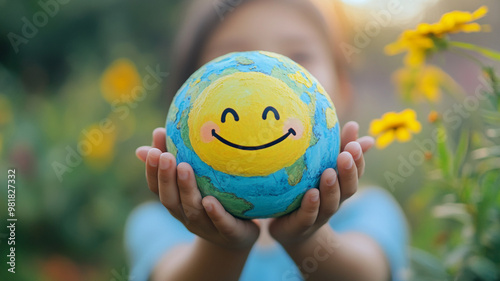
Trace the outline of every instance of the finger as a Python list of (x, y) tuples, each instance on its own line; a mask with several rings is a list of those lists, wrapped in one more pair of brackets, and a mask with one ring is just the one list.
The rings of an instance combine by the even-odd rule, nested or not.
[(242, 227), (241, 222), (233, 216), (227, 212), (224, 208), (216, 198), (212, 196), (207, 196), (202, 200), (202, 204), (208, 216), (211, 220), (213, 224), (220, 234), (229, 239), (233, 240), (243, 236), (241, 232), (245, 231), (245, 227)]
[(342, 202), (353, 195), (357, 190), (358, 181), (357, 170), (353, 159), (350, 153), (346, 152), (342, 152), (339, 156), (337, 161), (338, 165), (339, 180), (340, 186), (341, 196), (340, 202)]
[(296, 230), (301, 233), (313, 226), (317, 219), (319, 210), (320, 202), (320, 193), (318, 189), (312, 188), (306, 192), (302, 200), (300, 208), (290, 217), (290, 223), (293, 223), (297, 228)]
[(196, 223), (205, 218), (206, 218), (206, 214), (204, 210), (201, 202), (202, 198), (195, 179), (193, 170), (189, 164), (182, 162), (177, 167), (177, 184), (179, 188), (179, 194), (182, 207), (185, 218), (187, 224)]
[(344, 151), (349, 152), (351, 155), (354, 161), (357, 168), (357, 173), (358, 177), (361, 177), (364, 172), (365, 164), (365, 162), (361, 146), (358, 142), (354, 141), (347, 144)]
[(317, 223), (322, 225), (327, 222), (330, 218), (337, 210), (339, 206), (340, 200), (340, 188), (339, 183), (337, 178), (337, 174), (334, 169), (330, 168), (323, 172), (320, 181), (320, 203), (319, 212), (318, 216)]
[(350, 122), (346, 123), (342, 129), (341, 138), (341, 151), (343, 151), (345, 147), (346, 144), (350, 142), (356, 140), (358, 137), (359, 126), (357, 122), (353, 121), (348, 121)]
[(153, 132), (153, 138), (152, 147), (153, 147), (157, 148), (163, 152), (165, 152), (167, 151), (166, 146), (166, 130), (167, 129), (159, 127), (161, 128), (156, 128)]
[(368, 150), (372, 148), (375, 142), (374, 138), (370, 136), (364, 136), (356, 140), (361, 146), (363, 153), (367, 152)]
[(153, 149), (150, 149), (147, 155), (146, 162), (146, 177), (149, 189), (154, 193), (158, 195), (158, 170), (159, 158), (161, 154), (161, 151), (155, 148), (151, 148)]
[(184, 218), (179, 194), (178, 185), (177, 187), (176, 162), (175, 157), (170, 153), (162, 153), (159, 160), (158, 179), (158, 192), (159, 198), (162, 203), (169, 211), (173, 216), (180, 220)]
[(148, 153), (151, 148), (151, 146), (140, 146), (142, 147), (138, 147), (135, 152), (138, 159), (139, 158), (141, 161), (146, 162), (147, 156)]

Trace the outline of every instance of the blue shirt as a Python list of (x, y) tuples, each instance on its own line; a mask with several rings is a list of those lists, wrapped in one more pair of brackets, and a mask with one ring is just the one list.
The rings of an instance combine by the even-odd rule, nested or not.
[[(353, 197), (345, 201), (335, 215), (330, 219), (329, 223), (334, 230), (338, 232), (354, 231), (366, 234), (376, 241), (384, 252), (390, 267), (392, 280), (406, 280), (408, 261), (407, 252), (408, 234), (406, 222), (401, 209), (389, 193), (383, 189), (375, 188), (369, 188), (360, 191)], [(150, 273), (161, 257), (175, 245), (192, 242), (195, 236), (170, 214), (162, 204), (158, 202), (144, 204), (136, 208), (129, 217), (125, 230), (125, 242), (131, 265), (131, 280), (141, 281), (148, 280)], [(250, 253), (239, 281), (298, 281), (303, 280), (299, 270), (293, 261), (279, 244), (275, 242), (275, 246), (264, 248), (256, 244)]]

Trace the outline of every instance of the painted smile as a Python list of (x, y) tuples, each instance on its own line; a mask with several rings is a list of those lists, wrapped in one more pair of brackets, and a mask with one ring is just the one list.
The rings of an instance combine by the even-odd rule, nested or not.
[(225, 139), (216, 133), (215, 129), (211, 130), (212, 136), (213, 136), (221, 142), (231, 147), (236, 148), (242, 150), (259, 150), (273, 146), (285, 140), (288, 136), (292, 135), (295, 136), (296, 134), (295, 130), (292, 128), (290, 128), (287, 133), (282, 136), (279, 138), (266, 144), (261, 145), (257, 146), (244, 146), (236, 144), (233, 143)]

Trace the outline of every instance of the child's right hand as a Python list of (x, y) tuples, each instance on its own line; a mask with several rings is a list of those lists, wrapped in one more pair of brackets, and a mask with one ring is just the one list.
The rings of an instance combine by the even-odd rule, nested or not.
[(259, 228), (254, 221), (237, 219), (227, 212), (216, 198), (209, 196), (202, 198), (195, 179), (193, 170), (189, 164), (185, 163), (176, 164), (176, 158), (170, 153), (166, 152), (166, 132), (164, 128), (156, 128), (153, 133), (153, 141), (152, 146), (141, 146), (136, 151), (136, 156), (146, 164), (146, 176), (149, 188), (153, 192), (158, 195), (161, 202), (173, 216), (181, 222), (189, 231), (203, 238), (224, 248), (237, 249), (250, 248), (255, 242), (259, 235)]

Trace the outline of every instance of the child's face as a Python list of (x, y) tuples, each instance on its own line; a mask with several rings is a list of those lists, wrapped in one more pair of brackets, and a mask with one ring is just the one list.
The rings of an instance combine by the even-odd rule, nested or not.
[(279, 3), (275, 1), (253, 1), (237, 7), (228, 14), (209, 39), (202, 51), (200, 65), (229, 52), (259, 50), (271, 51), (285, 55), (302, 65), (314, 75), (332, 97), (338, 110), (343, 108), (342, 103), (342, 97), (338, 94), (337, 75), (333, 61), (333, 54), (321, 32), (310, 20), (297, 9), (288, 4)]

